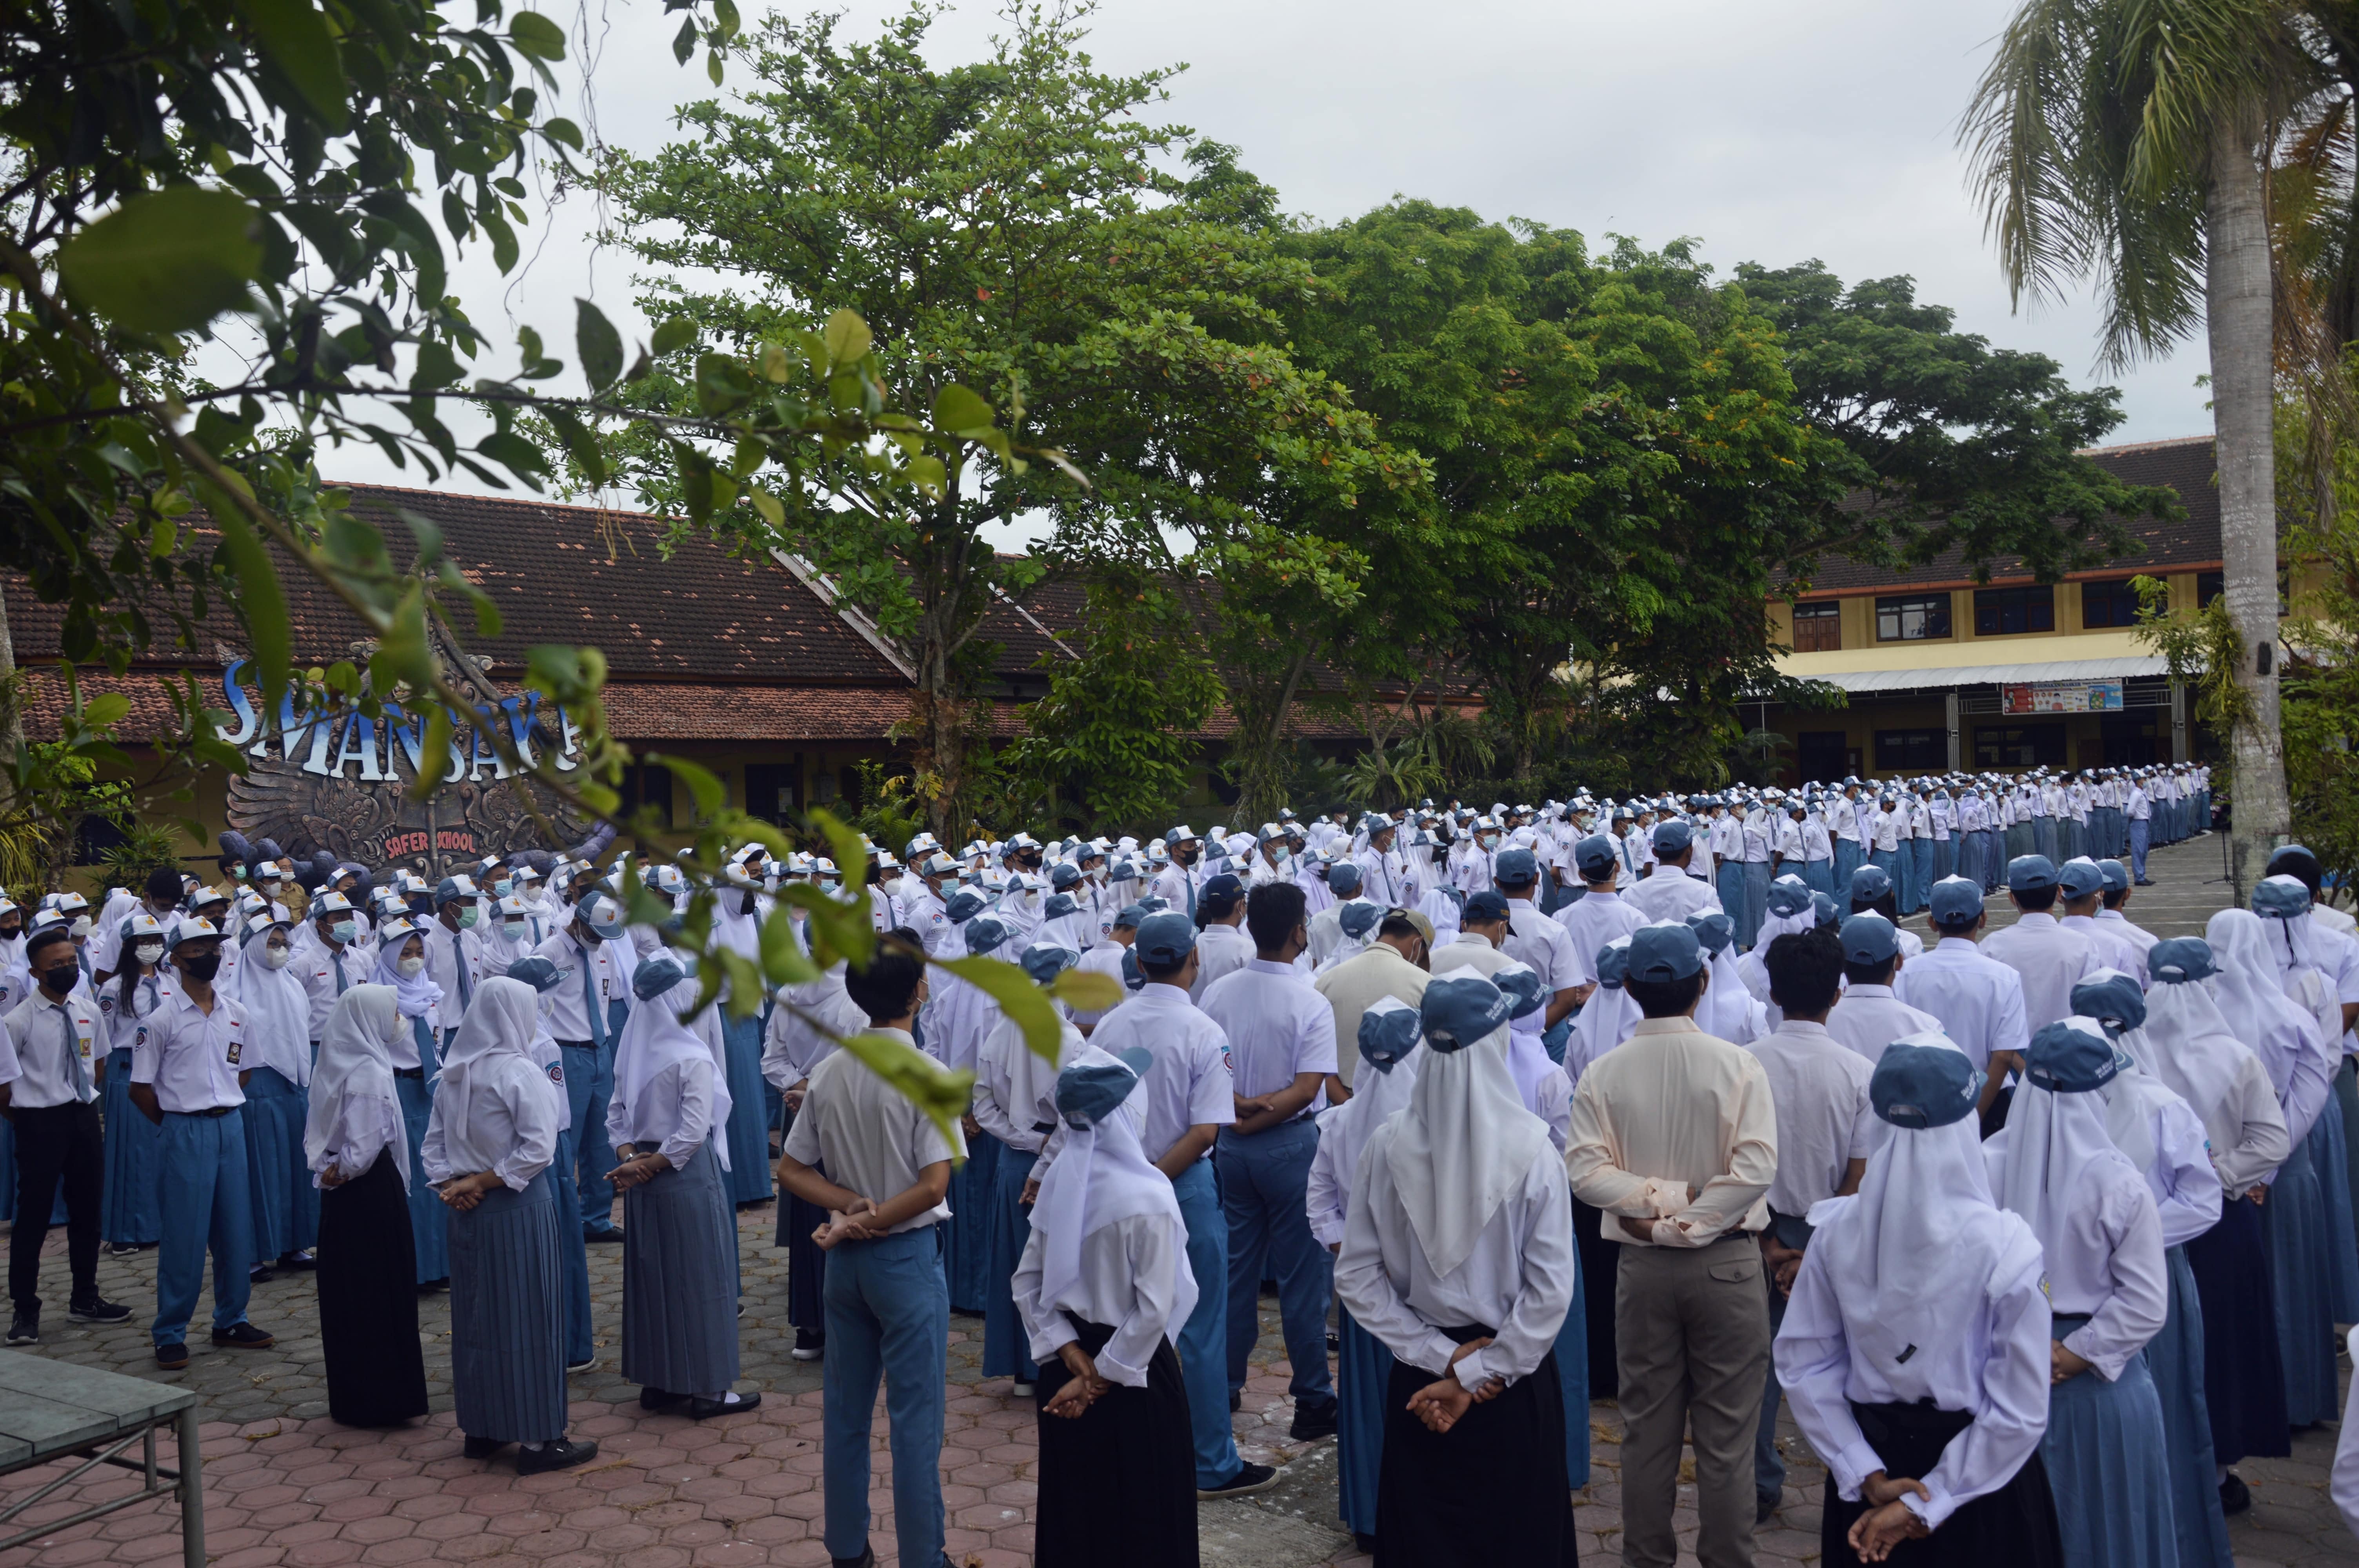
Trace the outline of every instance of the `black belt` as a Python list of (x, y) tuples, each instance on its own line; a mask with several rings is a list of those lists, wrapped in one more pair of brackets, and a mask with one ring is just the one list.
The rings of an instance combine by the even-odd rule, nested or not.
[(217, 1119), (225, 1116), (237, 1108), (236, 1107), (215, 1107), (191, 1111), (172, 1113), (188, 1116)]
[(555, 1041), (561, 1048), (582, 1049), (588, 1050), (597, 1048), (593, 1041), (585, 1039), (582, 1040), (560, 1040)]
[(423, 1072), (422, 1067), (415, 1068), (393, 1068), (393, 1075), (398, 1078), (422, 1079)]
[(1057, 1123), (1053, 1121), (1037, 1122), (1032, 1127), (1031, 1130), (1037, 1133), (1049, 1134), (1055, 1132)]

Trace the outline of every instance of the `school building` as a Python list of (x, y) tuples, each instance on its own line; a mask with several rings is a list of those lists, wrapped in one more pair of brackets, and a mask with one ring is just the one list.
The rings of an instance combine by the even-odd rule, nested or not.
[(2088, 455), (2129, 484), (2171, 486), (2186, 513), (2180, 521), (2126, 520), (2134, 547), (2103, 568), (2040, 584), (2017, 561), (1999, 560), (1981, 583), (1954, 554), (1906, 572), (1832, 558), (1798, 598), (1771, 604), (1776, 640), (1792, 650), (1777, 660), (1781, 674), (1839, 687), (1848, 706), (1820, 710), (1766, 702), (1745, 718), (1791, 741), (1781, 770), (1787, 782), (1952, 771), (2016, 771), (2192, 760), (2200, 741), (2184, 689), (2169, 681), (2165, 659), (2138, 643), (2133, 632), (2140, 604), (2131, 580), (2141, 574), (2168, 581), (2173, 608), (2204, 605), (2220, 590), (2222, 561), (2212, 437), (2098, 449)]

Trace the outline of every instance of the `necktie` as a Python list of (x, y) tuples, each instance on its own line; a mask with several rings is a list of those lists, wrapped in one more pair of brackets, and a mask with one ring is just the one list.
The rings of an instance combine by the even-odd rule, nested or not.
[(1187, 913), (1192, 921), (1197, 910), (1197, 891), (1195, 872), (1192, 869), (1183, 869), (1183, 877), (1187, 892)]
[(71, 1015), (64, 1007), (56, 1010), (59, 1019), (70, 1078), (76, 1100), (85, 1100), (91, 1098), (91, 1082), (88, 1067), (82, 1056), (78, 1033)]
[(606, 1025), (593, 977), (594, 957), (585, 950), (582, 954), (582, 978), (583, 1002), (589, 1023), (591, 1039), (595, 1046), (603, 1050), (606, 1042)]
[(452, 943), (462, 1015), (472, 1007), (472, 978), (462, 935), (454, 934)]

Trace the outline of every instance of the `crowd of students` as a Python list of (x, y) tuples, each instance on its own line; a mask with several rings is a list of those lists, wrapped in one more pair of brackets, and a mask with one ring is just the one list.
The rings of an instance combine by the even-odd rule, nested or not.
[[(900, 1562), (937, 1568), (946, 1535), (939, 1465), (951, 1317), (977, 1319), (984, 1368), (1038, 1411), (1038, 1563), (1195, 1562), (1195, 1504), (1275, 1484), (1232, 1439), (1266, 1284), (1275, 1283), (1297, 1440), (1337, 1436), (1341, 1519), (1385, 1564), (1572, 1562), (1593, 1396), (1618, 1400), (1625, 1561), (1669, 1568), (1683, 1447), (1692, 1450), (1701, 1561), (1740, 1564), (1782, 1496), (1781, 1401), (1826, 1465), (1825, 1561), (1983, 1561), (2002, 1551), (2094, 1568), (2226, 1564), (2225, 1517), (2250, 1501), (2234, 1466), (2337, 1414), (2334, 1325), (2359, 1320), (2359, 1167), (2350, 1153), (2359, 948), (2307, 850), (2279, 850), (2251, 904), (2161, 943), (2127, 918), (2138, 877), (2116, 858), (2016, 854), (1998, 878), (2018, 917), (1991, 933), (1979, 875), (1927, 881), (1931, 945), (1902, 928), (1899, 879), (1866, 848), (1833, 896), (1780, 857), (1748, 929), (1712, 844), (1752, 809), (1719, 797), (1661, 805), (1435, 807), (1137, 841), (914, 843), (856, 871), (746, 847), (721, 872), (713, 941), (755, 957), (793, 881), (860, 900), (897, 944), (767, 999), (743, 1025), (700, 996), (680, 925), (628, 922), (624, 877), (684, 900), (682, 871), (511, 857), (441, 879), (240, 859), (221, 891), (165, 872), (92, 915), (77, 894), (51, 894), (17, 934), (0, 1063), (16, 1180), (10, 1343), (38, 1341), (41, 1218), (66, 1223), (73, 1319), (128, 1317), (95, 1290), (98, 1249), (158, 1246), (156, 1360), (179, 1367), (211, 1253), (216, 1347), (269, 1346), (245, 1310), (257, 1274), (314, 1269), (332, 1415), (363, 1425), (425, 1412), (418, 1295), (449, 1290), (457, 1422), (474, 1458), (514, 1445), (520, 1474), (581, 1464), (596, 1444), (567, 1438), (565, 1376), (592, 1362), (586, 1247), (624, 1247), (620, 1369), (649, 1409), (707, 1418), (740, 1410), (738, 1209), (777, 1198), (796, 1358), (825, 1363), (824, 1539), (835, 1562), (869, 1562), (871, 1431), (883, 1390)], [(1114, 1006), (1064, 1014), (1050, 1061), (982, 989), (920, 957), (1005, 957), (1043, 983), (1077, 966), (1121, 982)], [(969, 1114), (947, 1130), (837, 1041), (858, 1033), (897, 1040), (974, 1082)], [(2208, 812), (2199, 771), (2170, 773), (2187, 832)], [(2359, 1451), (2336, 1482), (2359, 1509)]]

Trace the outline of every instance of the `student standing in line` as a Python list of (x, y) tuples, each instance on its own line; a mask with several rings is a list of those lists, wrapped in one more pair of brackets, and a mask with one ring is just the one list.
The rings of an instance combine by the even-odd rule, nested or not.
[(615, 1086), (608, 1114), (608, 1136), (622, 1162), (608, 1176), (625, 1195), (626, 1228), (621, 1370), (626, 1379), (642, 1384), (641, 1408), (658, 1411), (683, 1404), (695, 1420), (753, 1409), (761, 1396), (732, 1391), (740, 1372), (734, 1210), (722, 1182), (729, 1156), (715, 1130), (728, 1127), (729, 1090), (709, 1044), (682, 1022), (666, 999), (686, 977), (674, 959), (658, 957), (638, 964), (632, 979), (636, 1005), (615, 1052)]
[(214, 1307), (212, 1339), (216, 1346), (239, 1349), (266, 1348), (275, 1338), (246, 1321), (251, 1256), (250, 1188), (241, 1115), (246, 1041), (243, 1010), (212, 988), (220, 968), (221, 934), (208, 920), (185, 915), (168, 931), (167, 957), (179, 977), (134, 1052), (132, 1099), (142, 1113), (162, 1129), (163, 1233), (158, 1261), (158, 1312), (151, 1329), (157, 1364), (168, 1370), (187, 1365), (184, 1336), (203, 1280), (207, 1248), (212, 1251)]
[(448, 1242), (451, 1272), (451, 1380), (466, 1458), (487, 1460), (509, 1443), (517, 1444), (516, 1472), (530, 1475), (580, 1465), (596, 1457), (597, 1443), (568, 1441), (564, 1349), (564, 1283), (552, 1170), (557, 1140), (559, 1090), (529, 1054), (537, 1022), (537, 994), (522, 982), (498, 977), (484, 980), (442, 1065), (421, 1154), (424, 1175), (451, 1211)]
[(254, 1271), (258, 1281), (271, 1277), (269, 1269), (308, 1270), (315, 1266), (312, 1251), (318, 1230), (318, 1199), (302, 1150), (313, 1054), (309, 1037), (309, 1000), (304, 986), (291, 968), (287, 923), (268, 918), (266, 909), (245, 939), (239, 999), (246, 1015), (249, 1056), (243, 1113), (252, 1184), (255, 1238)]
[(409, 1199), (420, 1289), (439, 1289), (447, 1285), (450, 1271), (448, 1238), (450, 1208), (433, 1189), (421, 1152), (432, 1109), (440, 1070), (442, 991), (427, 972), (426, 938), (417, 921), (406, 915), (387, 919), (380, 928), (372, 982), (394, 987), (405, 1027), (391, 1047), (397, 1090), (403, 1100), (413, 1180)]
[(107, 1254), (121, 1257), (156, 1244), (161, 1237), (160, 1130), (134, 1107), (129, 1093), (133, 1047), (141, 1028), (160, 1009), (170, 979), (162, 967), (166, 930), (152, 914), (142, 909), (127, 918), (122, 938), (118, 971), (98, 991), (97, 1001), (109, 1048), (101, 1077), (105, 1168), (100, 1225)]
[(620, 950), (628, 933), (618, 903), (593, 892), (560, 917), (563, 925), (535, 951), (556, 967), (564, 981), (551, 992), (550, 1031), (559, 1046), (575, 1141), (576, 1170), (560, 1175), (575, 1180), (585, 1243), (621, 1244), (625, 1234), (613, 1221), (614, 1189), (604, 1173), (615, 1165), (604, 1131), (605, 1107), (611, 1095), (614, 1047), (625, 1017), (629, 964)]
[[(940, 1469), (949, 1318), (948, 1292), (936, 1227), (944, 1217), (952, 1162), (963, 1153), (956, 1135), (946, 1136), (910, 1099), (848, 1053), (838, 1051), (816, 1066), (777, 1167), (779, 1186), (831, 1216), (827, 1227), (824, 1488), (824, 1540), (837, 1563), (874, 1565), (868, 1536), (872, 1433), (879, 1382), (884, 1384), (893, 1463), (894, 1514), (901, 1568), (942, 1568), (944, 1531)], [(846, 990), (875, 1033), (915, 1047), (910, 1027), (927, 995), (924, 965), (903, 952), (879, 948), (865, 969), (847, 974)]]
[(1930, 922), (1938, 940), (1905, 968), (1894, 986), (1899, 1000), (1937, 1018), (1943, 1033), (1969, 1056), (1984, 1079), (1979, 1113), (1985, 1136), (2005, 1124), (2005, 1079), (2019, 1068), (2021, 1053), (2028, 1044), (2021, 975), (1981, 952), (1980, 938), (1987, 925), (1983, 890), (1973, 880), (1954, 876), (1934, 883), (1930, 899)]
[(1553, 1357), (1576, 1283), (1568, 1186), (1545, 1123), (1525, 1108), (1507, 1065), (1510, 1000), (1486, 978), (1457, 972), (1435, 979), (1422, 996), (1419, 1017), (1427, 1048), (1406, 1108), (1371, 1132), (1360, 1154), (1335, 1281), (1343, 1305), (1392, 1355), (1375, 1548), (1378, 1568), (1475, 1568), (1476, 1564), (1574, 1564), (1578, 1552), (1564, 1454), (1577, 1418), (1566, 1410)]
[(71, 1291), (68, 1314), (72, 1321), (105, 1324), (125, 1321), (131, 1311), (99, 1295), (96, 1278), (105, 1159), (96, 1078), (100, 1011), (76, 991), (82, 977), (65, 928), (54, 925), (36, 934), (27, 950), (36, 989), (8, 1013), (0, 1040), (0, 1106), (16, 1135), (14, 1181), (18, 1204), (10, 1240), (9, 1285), (13, 1309), (8, 1345), (37, 1344), (39, 1320), (38, 1266), (60, 1187), (66, 1209)]
[(1828, 1033), (1872, 1063), (1892, 1041), (1940, 1029), (1939, 1019), (1901, 1000), (1895, 989), (1896, 978), (1904, 971), (1897, 925), (1877, 914), (1857, 914), (1842, 922), (1839, 936), (1847, 987), (1824, 1021)]
[(1241, 1404), (1251, 1349), (1258, 1337), (1258, 1289), (1266, 1270), (1277, 1278), (1295, 1410), (1289, 1435), (1304, 1443), (1334, 1433), (1337, 1409), (1325, 1351), (1325, 1315), (1332, 1291), (1333, 1260), (1311, 1235), (1306, 1206), (1307, 1179), (1319, 1138), (1313, 1113), (1325, 1079), (1338, 1071), (1333, 1010), (1293, 967), (1309, 942), (1301, 890), (1268, 883), (1248, 895), (1246, 924), (1256, 948), (1256, 958), (1206, 989), (1200, 1006), (1229, 1040), (1238, 1119), (1220, 1131), (1218, 1146), (1223, 1204), (1229, 1224), (1227, 1372), (1233, 1411)]
[(2019, 913), (2016, 923), (1985, 937), (1981, 944), (1984, 955), (2015, 969), (2021, 978), (2027, 1030), (2034, 1033), (2070, 1015), (2070, 993), (2073, 985), (2099, 965), (2091, 943), (2083, 935), (2063, 928), (2052, 911), (2060, 893), (2057, 869), (2044, 855), (2020, 856), (2008, 863), (2006, 879), (2009, 898)]
[(332, 1012), (308, 1089), (303, 1147), (320, 1190), (321, 1259), (316, 1279), (323, 1361), (332, 1420), (353, 1427), (392, 1426), (429, 1413), (429, 1400), (419, 1328), (414, 1252), (408, 1202), (409, 1152), (388, 1048), (403, 1026), (392, 988), (368, 984), (347, 989)]
[[(1787, 1301), (1814, 1231), (1809, 1217), (1819, 1202), (1857, 1192), (1869, 1156), (1881, 1139), (1868, 1095), (1874, 1065), (1866, 1055), (1834, 1038), (1826, 1024), (1840, 992), (1844, 954), (1835, 932), (1815, 929), (1774, 936), (1763, 952), (1773, 1000), (1784, 1015), (1777, 1030), (1748, 1045), (1764, 1067), (1776, 1113), (1779, 1162), (1767, 1196), (1770, 1222), (1759, 1239), (1770, 1280), (1767, 1302), (1773, 1340), (1784, 1319)], [(1775, 1443), (1780, 1388), (1774, 1368), (1766, 1380), (1755, 1456), (1756, 1525), (1765, 1522), (1782, 1501), (1786, 1471)]]
[(2231, 1467), (2247, 1456), (2289, 1454), (2285, 1379), (2259, 1208), (2270, 1178), (2292, 1152), (2285, 1120), (2267, 1068), (2234, 1033), (2203, 981), (2215, 971), (2210, 944), (2192, 937), (2159, 942), (2148, 952), (2147, 1026), (2131, 1038), (2132, 1051), (2150, 1053), (2152, 1072), (2199, 1110), (2224, 1198), (2219, 1223), (2185, 1244), (2202, 1324), (2203, 1395), (2223, 1511), (2233, 1514), (2250, 1508), (2250, 1490)]
[(560, 1116), (552, 1184), (559, 1217), (560, 1254), (565, 1279), (565, 1357), (568, 1374), (586, 1369), (595, 1363), (586, 1254), (576, 1183), (565, 1178), (577, 1169), (574, 1158), (579, 1140), (571, 1119), (571, 1098), (564, 1073), (563, 1054), (550, 1029), (554, 994), (567, 980), (548, 959), (530, 955), (512, 960), (506, 969), (506, 977), (531, 987), (538, 999), (537, 1028), (528, 1054), (559, 1092)]
[(2177, 1548), (2161, 1411), (2143, 1350), (2167, 1321), (2169, 1288), (2158, 1214), (2145, 1178), (2107, 1136), (2102, 1088), (2117, 1072), (2113, 1046), (2094, 1022), (2076, 1016), (2044, 1026), (2034, 1034), (2006, 1130), (1984, 1146), (1994, 1199), (2025, 1219), (2039, 1240), (2053, 1317), (2049, 1409), (2040, 1451), (2054, 1494), (2067, 1563), (2090, 1568), (2177, 1568)]
[(1122, 1559), (1136, 1568), (1190, 1568), (1198, 1562), (1195, 1460), (1190, 1443), (1190, 1401), (1169, 1331), (1192, 1314), (1199, 1288), (1187, 1259), (1187, 1229), (1169, 1179), (1147, 1160), (1123, 1107), (1150, 1063), (1147, 1052), (1133, 1047), (1114, 1062), (1093, 1058), (1067, 1067), (1058, 1079), (1055, 1102), (1069, 1136), (1040, 1185), (1013, 1290), (1037, 1360), (1062, 1375), (1043, 1379), (1038, 1393), (1039, 1478), (1034, 1560), (1038, 1568), (1082, 1568), (1104, 1563), (1111, 1541), (1123, 1541)]
[(1974, 1125), (1980, 1076), (1962, 1054), (1939, 1037), (1888, 1045), (1870, 1079), (1871, 1105), (1886, 1127), (1855, 1194), (1813, 1206), (1814, 1233), (1799, 1269), (1776, 1345), (1777, 1373), (1805, 1437), (1827, 1463), (1820, 1562), (1828, 1566), (1892, 1556), (1922, 1568), (2060, 1568), (2065, 1559), (2039, 1444), (2046, 1424), (2051, 1352), (2039, 1242), (2026, 1221), (1994, 1205)]

